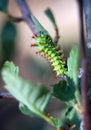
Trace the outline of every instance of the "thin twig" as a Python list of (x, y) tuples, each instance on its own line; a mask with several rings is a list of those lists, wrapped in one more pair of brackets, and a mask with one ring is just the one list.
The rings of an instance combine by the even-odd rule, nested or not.
[(83, 2), (84, 6), (84, 12), (85, 16), (86, 28), (87, 36), (86, 34), (87, 38), (86, 41), (87, 39), (87, 47), (88, 51), (90, 54), (88, 55), (91, 55), (91, 0), (83, 0), (84, 4)]
[(88, 67), (87, 63), (88, 65), (87, 60), (86, 45), (85, 41), (84, 32), (84, 26), (83, 22), (84, 24), (83, 19), (83, 0), (77, 0), (78, 2), (79, 11), (80, 25), (80, 36), (81, 34), (80, 38), (81, 52), (82, 56), (81, 65), (84, 72), (83, 73), (82, 78), (81, 82), (82, 80), (81, 87), (82, 98), (83, 108), (83, 118), (85, 130), (91, 130), (90, 122), (89, 111), (88, 98), (87, 94), (88, 90)]
[(58, 27), (56, 25), (55, 29), (56, 31), (56, 35), (54, 40), (57, 45), (60, 37), (59, 34), (59, 32)]
[(9, 14), (8, 15), (9, 20), (14, 22), (18, 22), (18, 23), (23, 21), (25, 20), (21, 17), (15, 17)]
[(10, 94), (6, 92), (0, 92), (0, 99), (8, 99), (6, 98), (10, 99), (14, 97)]
[(26, 0), (16, 0), (17, 3), (22, 13), (23, 17), (23, 18), (32, 31), (34, 34), (37, 34), (38, 32), (33, 21), (31, 17), (32, 15), (32, 13), (29, 8), (26, 2)]

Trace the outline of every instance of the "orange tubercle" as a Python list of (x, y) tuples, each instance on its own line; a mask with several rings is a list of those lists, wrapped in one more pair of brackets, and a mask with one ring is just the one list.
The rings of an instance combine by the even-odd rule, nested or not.
[(38, 36), (39, 35), (35, 34), (31, 37), (34, 39), (38, 37)]
[(30, 47), (36, 47), (38, 45), (35, 43), (30, 45), (32, 46)]

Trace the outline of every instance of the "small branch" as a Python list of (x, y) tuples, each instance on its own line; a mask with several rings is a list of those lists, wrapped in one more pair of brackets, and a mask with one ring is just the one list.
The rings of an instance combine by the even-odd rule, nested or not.
[(60, 37), (59, 34), (59, 32), (58, 27), (57, 26), (55, 27), (56, 35), (54, 40), (57, 45)]
[(17, 22), (21, 22), (25, 20), (21, 17), (15, 17), (9, 14), (8, 15), (8, 19), (9, 17), (10, 21)]
[(85, 130), (91, 130), (90, 122), (89, 107), (87, 92), (88, 92), (88, 66), (87, 59), (86, 46), (84, 34), (84, 26), (83, 22), (84, 24), (83, 19), (83, 0), (76, 0), (78, 1), (79, 11), (80, 25), (80, 36), (81, 34), (80, 39), (81, 50), (82, 58), (81, 65), (84, 72), (83, 73), (82, 78), (81, 82), (82, 81), (81, 87), (82, 91), (81, 89), (82, 96), (83, 110), (83, 118)]
[(26, 0), (16, 0), (17, 4), (18, 4), (23, 16), (23, 18), (32, 31), (34, 34), (37, 34), (38, 32), (33, 21), (31, 17), (32, 13), (29, 8), (26, 2)]
[(83, 0), (84, 7), (85, 19), (86, 25), (87, 39), (87, 48), (90, 49), (90, 53), (91, 51), (91, 0)]
[(10, 94), (6, 92), (1, 92), (0, 95), (0, 99), (8, 99), (6, 98), (10, 99), (14, 97)]
[(79, 8), (79, 12), (80, 26), (80, 36), (81, 34), (80, 38), (81, 50), (82, 54), (82, 58), (86, 58), (86, 46), (85, 41), (84, 30), (83, 17), (83, 0), (77, 0), (78, 2)]

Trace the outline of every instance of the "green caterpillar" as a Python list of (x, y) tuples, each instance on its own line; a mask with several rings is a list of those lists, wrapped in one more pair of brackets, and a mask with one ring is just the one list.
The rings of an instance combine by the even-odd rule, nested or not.
[(35, 47), (36, 46), (38, 50), (39, 51), (35, 53), (39, 53), (43, 56), (46, 57), (51, 64), (52, 67), (53, 65), (53, 71), (57, 72), (56, 73), (56, 77), (59, 77), (65, 75), (67, 70), (66, 70), (65, 66), (66, 64), (64, 60), (63, 62), (64, 55), (61, 49), (57, 46), (55, 44), (52, 39), (49, 35), (45, 33), (40, 31), (36, 36), (36, 34), (32, 37), (35, 39), (36, 43), (31, 45), (31, 46)]

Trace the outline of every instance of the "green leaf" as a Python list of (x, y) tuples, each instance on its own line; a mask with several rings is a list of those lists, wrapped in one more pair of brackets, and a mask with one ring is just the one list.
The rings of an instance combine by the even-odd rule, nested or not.
[[(2, 72), (2, 77), (5, 83), (6, 83), (5, 87), (15, 98), (26, 106), (27, 106), (28, 109), (33, 113), (39, 116), (39, 117), (46, 118), (44, 115), (45, 114), (45, 110), (50, 100), (51, 96), (50, 92), (46, 87), (42, 86), (36, 86), (27, 81), (26, 81), (17, 75), (16, 74), (17, 67), (15, 67), (15, 65), (11, 62), (6, 62), (4, 65)], [(14, 72), (13, 70), (14, 68)]]
[(58, 40), (55, 42), (58, 42), (59, 37), (59, 33), (57, 25), (53, 14), (51, 10), (49, 8), (45, 10), (45, 13), (48, 17), (52, 23), (54, 27), (56, 34), (56, 38), (55, 36), (56, 39), (54, 40)]
[(59, 122), (61, 121), (53, 117), (50, 117), (53, 123), (56, 128), (60, 128), (60, 124), (62, 123)]
[(5, 62), (5, 66), (4, 64), (5, 68), (3, 68), (7, 70), (5, 71), (12, 72), (13, 77), (14, 76), (17, 76), (18, 78), (19, 72), (19, 68), (18, 67), (14, 67), (16, 66), (12, 63), (14, 62), (7, 62), (9, 61)]
[(79, 49), (77, 44), (75, 44), (72, 49), (70, 53), (70, 56), (67, 61), (68, 69), (68, 77), (70, 77), (73, 81), (76, 87), (77, 85), (78, 87), (78, 76), (79, 62)]
[(16, 35), (17, 37), (17, 32), (16, 28), (14, 24), (8, 21), (5, 23), (5, 24), (1, 33), (1, 44), (3, 55), (2, 53), (3, 57), (3, 61), (1, 62), (7, 61), (5, 60), (9, 60), (13, 57), (15, 45)]
[[(20, 111), (24, 114), (28, 116), (37, 117), (38, 117), (38, 116), (28, 109), (28, 107), (21, 103), (20, 102), (19, 107)], [(60, 128), (60, 120), (57, 119), (51, 116), (47, 117), (49, 118), (56, 128)]]
[(72, 87), (68, 86), (66, 81), (64, 79), (62, 82), (61, 80), (58, 84), (54, 85), (53, 91), (53, 95), (57, 98), (63, 101), (67, 101), (66, 102), (71, 100), (74, 99), (75, 96), (74, 95), (75, 90), (74, 87)]
[(27, 106), (20, 102), (19, 104), (19, 108), (22, 113), (28, 116), (35, 117), (37, 117), (37, 115), (32, 112)]
[(7, 13), (8, 8), (8, 4), (9, 0), (0, 0), (0, 11), (2, 11), (6, 13)]
[(51, 10), (49, 8), (45, 10), (45, 14), (46, 14), (53, 24), (55, 26), (56, 26), (56, 22), (53, 14)]
[(75, 90), (75, 85), (73, 79), (71, 79), (71, 78), (67, 76), (66, 79), (67, 77), (67, 81), (70, 87), (73, 88), (74, 88), (74, 92)]
[(78, 115), (77, 111), (73, 108), (69, 107), (71, 108), (68, 108), (68, 109), (65, 116), (67, 116), (65, 118), (66, 122), (70, 124), (75, 126), (74, 130), (79, 130), (81, 121), (80, 116), (81, 115)]
[(40, 24), (36, 17), (32, 15), (31, 17), (35, 25), (38, 32), (41, 32), (39, 31), (46, 33), (44, 34), (49, 34), (45, 28)]

